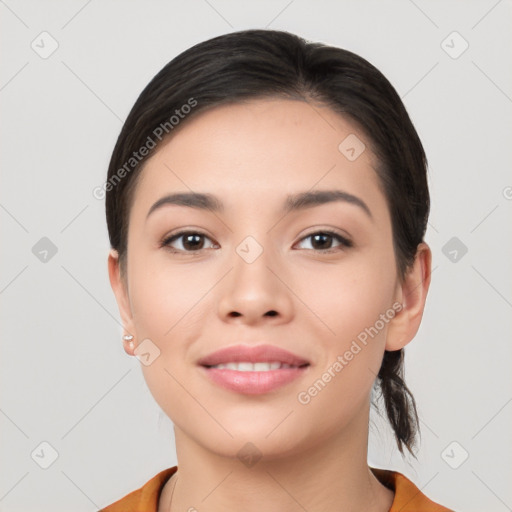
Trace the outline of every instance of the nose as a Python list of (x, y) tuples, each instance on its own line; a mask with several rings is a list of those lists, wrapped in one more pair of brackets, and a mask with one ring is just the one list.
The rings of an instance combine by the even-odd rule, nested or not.
[[(228, 264), (232, 267), (221, 286), (221, 296), (218, 307), (218, 314), (225, 321), (253, 325), (263, 323), (282, 324), (290, 321), (293, 314), (293, 294), (286, 285), (287, 277), (276, 254), (261, 245), (260, 253), (254, 260), (255, 243), (241, 244), (230, 256)], [(252, 251), (252, 257), (246, 256)], [(248, 251), (243, 250), (249, 247)]]

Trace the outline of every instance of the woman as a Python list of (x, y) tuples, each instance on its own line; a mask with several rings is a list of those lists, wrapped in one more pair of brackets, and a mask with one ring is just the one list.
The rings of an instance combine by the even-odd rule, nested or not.
[(429, 212), (426, 159), (421, 142), (396, 91), (375, 67), (351, 52), (302, 39), (290, 33), (270, 30), (247, 30), (217, 37), (191, 47), (167, 64), (145, 88), (129, 114), (114, 149), (105, 186), (107, 219), (111, 248), (108, 261), (109, 275), (125, 328), (124, 351), (139, 358), (151, 394), (174, 424), (178, 465), (160, 472), (139, 489), (102, 510), (155, 512), (240, 510), (263, 511), (447, 511), (427, 498), (404, 475), (367, 466), (369, 414), (373, 389), (378, 390), (401, 452), (413, 452), (418, 426), (415, 402), (403, 379), (403, 347), (413, 339), (420, 325), (430, 281), (431, 251), (423, 240)]

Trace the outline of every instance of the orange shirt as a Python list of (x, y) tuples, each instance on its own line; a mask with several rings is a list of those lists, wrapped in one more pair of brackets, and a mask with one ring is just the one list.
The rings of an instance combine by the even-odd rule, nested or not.
[[(395, 495), (390, 512), (454, 512), (449, 509), (437, 504), (429, 499), (408, 479), (400, 473), (381, 469), (371, 468), (374, 474), (382, 484), (394, 491)], [(178, 467), (174, 466), (158, 473), (141, 487), (103, 509), (98, 512), (158, 512), (158, 504), (161, 492), (168, 479), (177, 471)]]

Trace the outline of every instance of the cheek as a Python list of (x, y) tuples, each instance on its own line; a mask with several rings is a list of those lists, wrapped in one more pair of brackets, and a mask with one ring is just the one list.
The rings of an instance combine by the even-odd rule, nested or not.
[(177, 382), (185, 382), (185, 364), (190, 362), (189, 348), (201, 335), (207, 320), (207, 315), (211, 313), (211, 301), (212, 295), (208, 293), (218, 278), (215, 274), (211, 276), (186, 264), (169, 263), (163, 250), (152, 252), (134, 251), (131, 262), (132, 266), (130, 277), (130, 297), (134, 322), (139, 342), (146, 339), (150, 340), (149, 348), (158, 356), (148, 365), (141, 365), (146, 381), (157, 402), (178, 405), (183, 398), (183, 390)]
[(154, 399), (176, 425), (180, 425), (192, 410), (199, 418), (203, 411), (194, 409), (197, 405), (189, 396), (191, 373), (190, 360), (190, 346), (201, 337), (207, 317), (210, 297), (208, 293), (212, 286), (209, 279), (201, 272), (184, 271), (183, 266), (166, 264), (157, 257), (149, 265), (147, 261), (138, 265), (139, 273), (132, 276), (131, 286), (132, 310), (137, 331), (137, 335), (140, 340), (147, 338), (151, 340), (150, 349), (158, 356), (146, 366), (141, 360), (141, 367), (147, 386)]
[(328, 313), (324, 314), (325, 323), (331, 327), (335, 334), (326, 334), (318, 339), (322, 354), (316, 367), (296, 398), (305, 415), (321, 416), (326, 427), (336, 430), (345, 425), (361, 411), (367, 407), (370, 393), (378, 373), (384, 353), (387, 325), (381, 318), (388, 313), (388, 322), (392, 317), (391, 301), (385, 301), (374, 283), (352, 276), (351, 280), (340, 280), (347, 285), (345, 291), (338, 290), (335, 301), (325, 303)]
[(139, 336), (154, 337), (156, 342), (160, 342), (165, 345), (169, 339), (174, 337), (177, 332), (183, 329), (182, 325), (195, 315), (195, 311), (198, 307), (212, 285), (214, 276), (210, 280), (200, 269), (192, 271), (192, 267), (186, 264), (171, 263), (170, 258), (162, 248), (150, 254), (140, 254), (133, 257), (133, 271), (130, 277), (130, 295), (132, 302), (132, 311)]
[(301, 278), (304, 288), (302, 294), (308, 298), (308, 304), (313, 311), (318, 311), (321, 319), (328, 329), (319, 324), (324, 335), (317, 337), (322, 347), (319, 363), (309, 382), (313, 386), (310, 393), (306, 390), (305, 400), (314, 399), (320, 410), (328, 405), (343, 400), (343, 407), (335, 410), (331, 410), (330, 414), (341, 415), (360, 406), (367, 398), (380, 367), (384, 352), (386, 335), (389, 321), (395, 316), (392, 307), (396, 276), (392, 251), (390, 247), (388, 251), (366, 251), (342, 264), (322, 274), (316, 273), (314, 279)]
[(301, 297), (308, 297), (304, 302), (313, 311), (318, 313), (318, 317), (323, 321), (326, 334), (323, 338), (331, 345), (336, 344), (340, 350), (344, 344), (357, 337), (359, 333), (370, 327), (392, 306), (396, 280), (396, 276), (393, 258), (386, 254), (375, 250), (357, 254), (338, 264), (324, 268), (320, 273), (317, 268), (312, 268), (310, 277), (305, 272), (298, 282), (302, 288)]

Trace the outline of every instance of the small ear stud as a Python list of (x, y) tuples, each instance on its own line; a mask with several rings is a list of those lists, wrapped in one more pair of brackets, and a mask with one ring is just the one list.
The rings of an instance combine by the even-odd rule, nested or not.
[(133, 350), (134, 346), (133, 340), (134, 336), (132, 335), (124, 335), (123, 338), (124, 340), (129, 342), (128, 344), (130, 349)]

